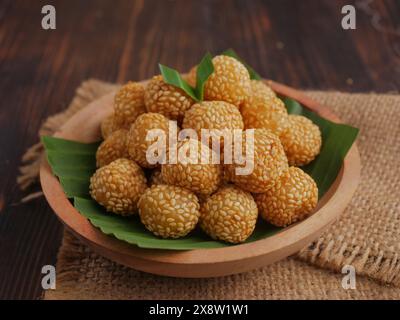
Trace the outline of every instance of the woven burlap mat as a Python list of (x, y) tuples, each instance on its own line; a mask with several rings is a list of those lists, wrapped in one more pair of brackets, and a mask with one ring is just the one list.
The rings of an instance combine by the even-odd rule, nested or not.
[[(361, 182), (353, 199), (339, 220), (317, 240), (302, 250), (296, 256), (258, 270), (244, 274), (212, 279), (175, 279), (155, 276), (124, 268), (98, 256), (66, 234), (59, 255), (57, 267), (57, 290), (46, 292), (45, 299), (62, 298), (207, 298), (336, 298), (400, 298), (400, 281), (400, 160), (400, 96), (392, 94), (349, 94), (333, 92), (307, 92), (311, 97), (332, 109), (345, 122), (360, 128), (360, 135), (357, 141), (361, 156), (362, 165)], [(83, 83), (78, 89), (75, 97), (66, 111), (50, 118), (43, 125), (39, 135), (52, 133), (73, 114), (95, 99), (117, 87), (94, 79)], [(35, 181), (43, 150), (40, 144), (31, 148), (23, 158), (24, 164), (18, 182), (25, 188)], [(347, 264), (353, 265), (357, 272), (357, 290), (344, 290), (341, 285), (341, 268)], [(41, 194), (35, 194), (23, 199), (26, 201)], [(330, 271), (314, 268), (310, 264)], [(393, 285), (388, 288), (380, 284)], [(373, 282), (367, 277), (378, 281)]]
[(356, 277), (356, 289), (342, 289), (342, 274), (332, 272), (311, 266), (294, 258), (289, 258), (260, 269), (237, 275), (216, 278), (200, 279), (190, 279), (163, 277), (149, 274), (123, 267), (96, 254), (87, 247), (83, 245), (69, 233), (65, 233), (62, 246), (58, 257), (56, 290), (47, 291), (44, 296), (45, 300), (62, 299), (173, 299), (400, 299), (400, 289), (381, 285), (376, 282), (365, 277)]

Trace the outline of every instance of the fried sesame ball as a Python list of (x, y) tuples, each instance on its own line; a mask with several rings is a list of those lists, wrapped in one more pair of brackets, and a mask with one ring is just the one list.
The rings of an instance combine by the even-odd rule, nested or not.
[(109, 211), (124, 216), (135, 214), (137, 211), (137, 203), (140, 197), (147, 188), (146, 179), (142, 169), (133, 161), (126, 159), (118, 159), (105, 166), (99, 168), (91, 178), (90, 181), (90, 193), (93, 199)]
[(190, 70), (185, 76), (184, 78), (188, 83), (190, 85), (193, 87), (196, 87), (197, 79), (197, 66), (193, 66)]
[(242, 155), (247, 158), (247, 161), (253, 161), (254, 165), (252, 172), (249, 174), (238, 175), (235, 168), (242, 168), (246, 166), (245, 164), (237, 164), (234, 160), (232, 164), (226, 164), (227, 176), (236, 185), (247, 191), (257, 193), (262, 193), (267, 191), (274, 185), (275, 181), (288, 167), (288, 162), (281, 143), (276, 135), (265, 129), (254, 129), (254, 160), (250, 156), (246, 156), (246, 144), (251, 148), (252, 144), (247, 141), (243, 132)]
[(164, 184), (166, 184), (165, 183), (162, 178), (161, 169), (159, 168), (155, 168), (157, 169), (153, 169), (150, 175), (149, 182), (149, 186)]
[[(213, 164), (211, 161), (213, 152), (209, 147), (194, 139), (187, 139), (177, 144), (177, 164), (163, 164), (161, 169), (163, 181), (168, 184), (175, 185), (188, 189), (196, 193), (208, 195), (215, 191), (221, 182), (222, 176), (222, 167), (218, 164)], [(180, 157), (181, 154), (186, 156), (188, 161)], [(209, 163), (204, 163), (206, 158)], [(192, 152), (198, 152), (195, 154)]]
[(252, 233), (255, 227), (258, 215), (258, 208), (251, 194), (242, 190), (238, 187), (228, 186), (220, 189), (206, 200), (201, 207), (200, 226), (206, 233), (214, 239), (222, 240), (231, 243), (239, 243), (245, 241)]
[(212, 61), (214, 66), (214, 71), (205, 83), (204, 94), (205, 100), (222, 100), (233, 104), (239, 107), (245, 99), (249, 97), (251, 89), (250, 84), (250, 76), (245, 66), (235, 58), (222, 55), (213, 57)]
[(263, 99), (268, 99), (275, 98), (276, 96), (275, 92), (263, 81), (261, 80), (251, 80), (251, 97), (249, 98), (262, 100)]
[(265, 193), (255, 195), (255, 199), (258, 206), (261, 217), (270, 223), (276, 226), (283, 227), (304, 219), (313, 211), (317, 204), (318, 200), (318, 189), (316, 184), (312, 178), (298, 167), (291, 167), (281, 175), (277, 180), (274, 186)]
[(277, 97), (274, 92), (261, 81), (252, 80), (252, 94), (249, 99), (246, 100), (241, 107), (241, 112), (246, 129), (251, 128), (262, 128), (271, 130), (275, 134), (279, 136), (282, 132), (286, 130), (288, 126), (287, 111), (282, 100)]
[(111, 114), (105, 118), (103, 120), (101, 123), (101, 134), (104, 140), (111, 135), (112, 132), (115, 131), (114, 126), (114, 113)]
[(290, 165), (297, 166), (301, 166), (310, 163), (319, 154), (322, 142), (321, 132), (318, 126), (316, 125), (309, 119), (299, 115), (289, 115), (288, 120), (288, 129), (279, 136), (285, 151)]
[(107, 165), (113, 161), (122, 158), (128, 158), (128, 153), (126, 144), (128, 131), (129, 130), (121, 129), (114, 132), (107, 138), (102, 142), (97, 150), (96, 155), (96, 159), (97, 167), (101, 167)]
[(185, 113), (191, 106), (195, 102), (183, 90), (171, 85), (165, 83), (162, 76), (159, 75), (152, 78), (147, 85), (144, 94), (144, 101), (148, 112), (160, 113), (173, 120), (181, 121)]
[(132, 125), (128, 133), (127, 145), (128, 151), (130, 158), (134, 160), (141, 166), (147, 168), (153, 168), (158, 166), (158, 164), (151, 164), (147, 161), (146, 157), (146, 153), (148, 149), (153, 143), (157, 141), (157, 138), (154, 138), (154, 140), (146, 141), (146, 137), (149, 130), (156, 129), (160, 129), (165, 132), (167, 141), (168, 141), (168, 131), (169, 121), (166, 117), (161, 114), (157, 113), (147, 113), (140, 115)]
[(138, 204), (140, 218), (145, 227), (154, 234), (163, 238), (178, 238), (187, 235), (190, 231), (194, 229), (198, 221), (200, 214), (200, 206), (197, 198), (195, 194), (186, 189), (175, 186), (167, 185), (154, 185), (145, 191), (141, 197)]
[(136, 120), (138, 116), (146, 112), (144, 101), (144, 88), (142, 84), (135, 82), (130, 81), (126, 84), (116, 93), (114, 101), (114, 111), (115, 115), (114, 120), (114, 125), (118, 128), (122, 128), (129, 129), (131, 124)]
[(201, 129), (243, 129), (244, 127), (242, 117), (237, 107), (229, 103), (222, 101), (203, 101), (195, 104), (187, 111), (183, 120), (182, 128), (191, 128), (195, 130), (200, 138), (201, 133)]

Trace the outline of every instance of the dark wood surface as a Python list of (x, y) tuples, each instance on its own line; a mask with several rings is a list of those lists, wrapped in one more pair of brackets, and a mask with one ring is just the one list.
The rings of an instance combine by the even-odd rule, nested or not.
[[(174, 1), (160, 0), (132, 1), (84, 0), (45, 1), (1, 0), (0, 6), (0, 299), (36, 299), (41, 297), (41, 267), (46, 264), (55, 264), (63, 228), (55, 218), (44, 199), (39, 199), (27, 204), (19, 204), (22, 193), (16, 185), (19, 160), (25, 149), (38, 140), (37, 132), (40, 125), (47, 116), (63, 110), (73, 96), (75, 88), (85, 79), (90, 78), (121, 82), (149, 77), (157, 72), (157, 63), (161, 62), (183, 71), (188, 69), (199, 60), (206, 50), (217, 53), (231, 46), (262, 75), (298, 88), (360, 92), (391, 92), (400, 90), (400, 4), (399, 0), (373, 1), (325, 0), (235, 1)], [(341, 7), (349, 3), (355, 4), (357, 9), (357, 30), (344, 31), (341, 27)], [(57, 11), (57, 29), (49, 31), (41, 30), (41, 7), (46, 4), (53, 4)]]

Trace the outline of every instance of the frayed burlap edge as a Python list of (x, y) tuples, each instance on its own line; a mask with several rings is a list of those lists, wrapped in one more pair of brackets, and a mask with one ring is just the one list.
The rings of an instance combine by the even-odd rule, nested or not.
[(376, 255), (371, 253), (371, 248), (357, 245), (349, 245), (342, 239), (332, 239), (325, 244), (326, 238), (322, 237), (303, 249), (297, 254), (297, 258), (308, 263), (340, 273), (344, 265), (350, 265), (354, 267), (358, 275), (367, 276), (378, 281), (383, 284), (389, 284), (400, 287), (400, 260), (398, 254), (392, 254), (376, 248), (380, 252)]
[[(331, 238), (327, 241), (328, 233), (299, 252), (296, 256), (300, 260), (305, 261), (319, 267), (331, 270), (336, 272), (340, 272), (343, 266), (350, 264), (356, 267), (357, 274), (367, 276), (380, 282), (387, 284), (400, 285), (400, 260), (397, 254), (387, 253), (375, 247), (375, 251), (380, 254), (371, 254), (371, 248), (357, 245), (348, 244), (340, 237), (335, 239)], [(86, 80), (77, 90), (76, 94), (71, 103), (65, 111), (50, 117), (44, 122), (39, 131), (39, 136), (48, 135), (52, 134), (73, 115), (94, 100), (118, 87), (119, 86), (94, 79)], [(16, 179), (22, 190), (26, 189), (37, 181), (40, 164), (43, 154), (43, 147), (40, 142), (27, 150), (22, 158), (21, 175)], [(26, 202), (42, 195), (42, 192), (35, 192), (25, 197), (22, 201)], [(324, 93), (320, 92), (309, 92), (310, 97)]]

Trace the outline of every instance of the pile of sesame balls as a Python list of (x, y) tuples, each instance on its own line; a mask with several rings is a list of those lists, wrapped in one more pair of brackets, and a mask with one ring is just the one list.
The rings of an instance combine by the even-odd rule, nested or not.
[[(321, 146), (321, 132), (313, 122), (301, 115), (289, 115), (282, 101), (263, 81), (252, 80), (245, 66), (234, 58), (221, 55), (213, 58), (214, 71), (205, 83), (204, 92), (204, 101), (196, 102), (181, 89), (166, 83), (161, 75), (154, 76), (146, 85), (134, 82), (126, 83), (115, 95), (113, 114), (103, 120), (100, 130), (104, 139), (96, 153), (97, 169), (90, 181), (90, 195), (110, 213), (126, 216), (139, 214), (141, 222), (154, 235), (164, 238), (180, 238), (192, 231), (197, 225), (212, 238), (230, 243), (240, 243), (246, 240), (254, 230), (259, 216), (270, 224), (283, 227), (302, 220), (312, 213), (318, 203), (318, 189), (312, 178), (298, 167), (308, 164), (319, 154)], [(145, 140), (149, 129), (161, 129), (168, 135), (169, 120), (175, 120), (182, 129), (191, 128), (198, 132), (202, 129), (254, 129), (254, 170), (249, 175), (235, 175), (235, 169), (240, 165), (232, 164), (202, 164), (182, 163), (157, 165), (148, 163), (145, 150), (153, 143)], [(178, 143), (178, 148), (198, 147), (199, 155), (209, 147), (195, 139), (187, 139)], [(196, 66), (185, 76), (189, 84), (196, 85)]]

